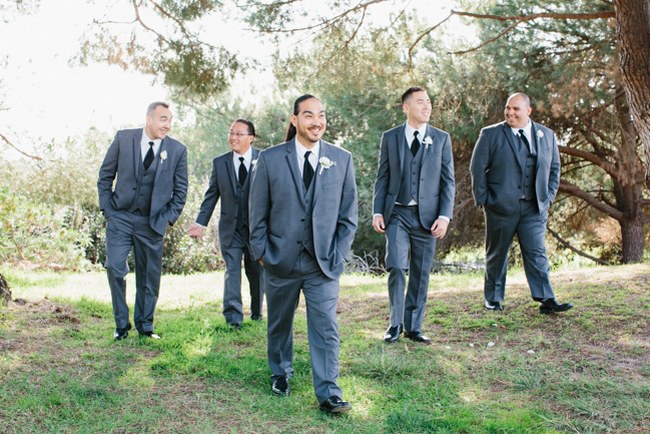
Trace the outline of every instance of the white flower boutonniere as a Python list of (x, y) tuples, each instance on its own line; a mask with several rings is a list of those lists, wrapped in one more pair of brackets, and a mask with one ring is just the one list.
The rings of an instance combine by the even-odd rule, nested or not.
[(167, 151), (165, 150), (160, 153), (161, 164), (163, 162), (165, 162), (163, 161), (167, 159)]
[(328, 158), (323, 156), (319, 160), (320, 168), (319, 175), (322, 174), (322, 173), (324, 169), (328, 169), (335, 165), (336, 165), (336, 163)]
[(544, 135), (543, 131), (539, 130), (536, 132), (536, 136), (541, 139), (542, 137), (543, 139)]
[(431, 137), (430, 136), (426, 136), (423, 141), (424, 146), (425, 144), (425, 149), (428, 149), (429, 147), (433, 142)]
[(251, 167), (255, 165), (257, 161), (257, 159), (253, 159), (250, 164), (251, 166)]

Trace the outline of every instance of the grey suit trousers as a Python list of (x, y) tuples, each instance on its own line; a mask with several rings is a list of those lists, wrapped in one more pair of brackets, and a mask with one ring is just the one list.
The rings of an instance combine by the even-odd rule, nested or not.
[(229, 246), (221, 245), (221, 252), (225, 262), (226, 266), (224, 281), (223, 314), (228, 324), (241, 324), (243, 321), (243, 312), (241, 290), (241, 272), (242, 256), (244, 259), (244, 267), (246, 276), (249, 283), (251, 302), (251, 316), (261, 316), (262, 300), (263, 296), (262, 291), (263, 286), (261, 280), (263, 278), (261, 268), (257, 262), (253, 260), (250, 252), (250, 248), (239, 231), (235, 231), (233, 238)]
[(126, 300), (126, 276), (129, 271), (127, 260), (129, 252), (133, 247), (135, 260), (136, 293), (134, 309), (134, 320), (135, 328), (141, 333), (154, 330), (154, 313), (159, 293), (162, 265), (162, 256), (163, 236), (154, 231), (149, 224), (149, 217), (138, 215), (124, 211), (116, 211), (107, 219), (106, 228), (106, 266), (111, 295), (116, 328), (125, 329), (129, 321), (129, 310)]
[(267, 271), (265, 273), (267, 298), (268, 324), (267, 328), (268, 342), (268, 361), (273, 377), (286, 376), (290, 378), (293, 374), (293, 324), (295, 311), (298, 306), (301, 288), (304, 295), (307, 309), (308, 336), (314, 389), (319, 403), (335, 395), (342, 398), (342, 391), (338, 385), (340, 341), (338, 331), (336, 311), (339, 292), (339, 279), (331, 279), (323, 274), (314, 258), (303, 251), (299, 256), (295, 269), (286, 277), (278, 277)]
[(509, 249), (515, 234), (517, 234), (524, 264), (524, 268), (532, 296), (536, 301), (555, 297), (553, 289), (550, 283), (550, 269), (545, 247), (545, 237), (548, 212), (540, 214), (536, 202), (521, 200), (518, 212), (510, 214), (500, 214), (485, 207), (486, 235), (486, 269), (484, 287), (485, 299), (490, 302), (500, 302), (504, 301)]
[[(390, 323), (392, 327), (403, 324), (406, 331), (421, 332), (425, 314), (429, 279), (436, 247), (436, 239), (430, 232), (422, 227), (419, 219), (417, 206), (404, 206), (396, 205), (389, 220), (386, 230), (387, 245), (386, 250), (386, 265), (389, 272), (388, 285), (390, 308)], [(407, 269), (409, 274), (408, 287), (405, 298), (406, 275)]]

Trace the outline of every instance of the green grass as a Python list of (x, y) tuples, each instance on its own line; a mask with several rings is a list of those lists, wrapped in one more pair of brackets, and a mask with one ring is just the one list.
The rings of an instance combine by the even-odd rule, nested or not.
[(88, 432), (125, 433), (179, 432), (452, 433), (646, 432), (650, 420), (650, 271), (649, 265), (560, 270), (551, 275), (559, 298), (573, 302), (577, 308), (562, 315), (541, 316), (530, 298), (522, 272), (511, 272), (504, 313), (482, 310), (482, 274), (432, 275), (424, 332), (433, 338), (433, 346), (419, 345), (403, 339), (390, 346), (380, 340), (389, 321), (385, 278), (362, 276), (343, 277), (338, 317), (342, 342), (340, 384), (354, 409), (339, 418), (320, 413), (313, 393), (303, 303), (296, 316), (294, 374), (291, 397), (281, 398), (272, 395), (266, 356), (266, 323), (245, 322), (241, 331), (229, 330), (221, 314), (221, 273), (186, 276), (164, 276), (155, 330), (164, 336), (160, 341), (141, 340), (135, 333), (122, 342), (112, 342), (113, 320), (104, 273), (71, 274), (7, 272), (14, 298), (24, 300), (0, 309), (0, 432)]

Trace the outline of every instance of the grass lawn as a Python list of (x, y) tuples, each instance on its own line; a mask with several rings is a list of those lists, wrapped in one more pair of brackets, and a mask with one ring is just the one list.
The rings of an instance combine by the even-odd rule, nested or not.
[(68, 274), (3, 270), (18, 301), (0, 309), (0, 433), (27, 432), (173, 433), (265, 433), (274, 432), (409, 433), (650, 432), (650, 265), (640, 265), (558, 270), (551, 275), (559, 300), (574, 302), (575, 309), (560, 315), (541, 316), (530, 296), (522, 272), (510, 272), (504, 313), (482, 310), (482, 274), (432, 275), (424, 332), (433, 339), (433, 345), (416, 344), (404, 339), (389, 346), (380, 340), (388, 323), (388, 303), (385, 277), (343, 276), (340, 300), (341, 368), (340, 384), (354, 409), (336, 418), (319, 412), (312, 387), (303, 303), (296, 314), (294, 375), (290, 397), (275, 397), (270, 390), (270, 374), (266, 361), (266, 324), (246, 321), (240, 331), (230, 331), (221, 314), (222, 273), (164, 277), (155, 328), (164, 337), (161, 341), (141, 340), (135, 332), (122, 342), (112, 341), (113, 321), (105, 273)]

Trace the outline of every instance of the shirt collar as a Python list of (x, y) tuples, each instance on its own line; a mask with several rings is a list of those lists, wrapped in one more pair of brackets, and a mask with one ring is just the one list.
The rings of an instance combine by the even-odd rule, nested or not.
[(240, 157), (244, 157), (245, 162), (250, 162), (252, 159), (252, 145), (244, 154), (240, 154), (234, 151), (233, 152), (233, 160), (238, 162)]
[[(405, 136), (409, 144), (412, 142), (416, 128), (412, 127), (410, 124), (406, 123), (405, 126)], [(427, 124), (424, 124), (418, 128), (417, 131), (419, 132), (418, 137), (420, 141), (421, 142), (424, 138), (426, 136), (427, 128)]]
[(532, 136), (532, 124), (530, 120), (528, 122), (525, 126), (521, 128), (517, 128), (511, 127), (511, 129), (514, 135), (518, 135), (519, 134), (519, 130), (522, 129), (524, 130), (524, 133), (529, 141), (529, 143)]
[(320, 140), (310, 149), (307, 148), (300, 142), (296, 135), (295, 140), (295, 147), (299, 160), (303, 161), (305, 152), (310, 151), (313, 153), (310, 156), (310, 160), (313, 161), (318, 159), (320, 147)]

